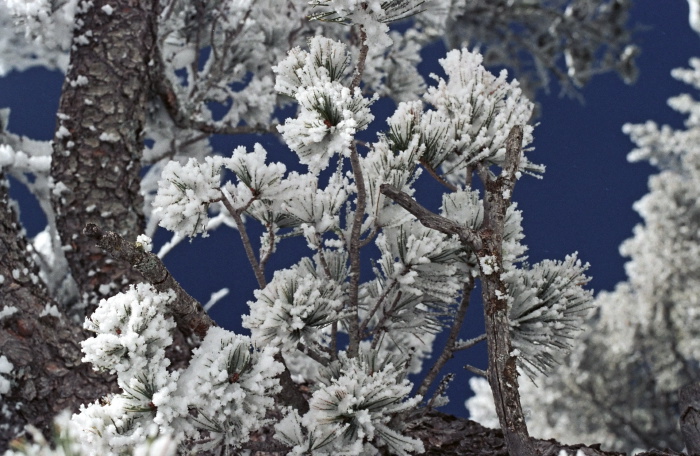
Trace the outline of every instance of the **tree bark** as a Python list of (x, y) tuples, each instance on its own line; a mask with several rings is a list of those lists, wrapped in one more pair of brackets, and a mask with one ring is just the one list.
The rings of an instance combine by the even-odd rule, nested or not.
[[(107, 294), (113, 294), (127, 285), (143, 279), (130, 265), (116, 262), (80, 232), (90, 220), (132, 239), (143, 230), (142, 198), (139, 191), (143, 131), (150, 87), (150, 65), (156, 42), (157, 0), (94, 0), (79, 3), (69, 68), (60, 99), (51, 170), (53, 181), (52, 204), (56, 214), (56, 223), (72, 275), (78, 285), (82, 299), (67, 309), (68, 315), (81, 316), (80, 306), (86, 302), (94, 304)], [(79, 342), (89, 335), (59, 308), (56, 316), (42, 313), (47, 305), (55, 304), (36, 274), (17, 217), (9, 202), (4, 177), (0, 192), (0, 270), (3, 280), (0, 284), (0, 304), (18, 309), (15, 313), (0, 320), (0, 352), (14, 365), (10, 392), (2, 397), (3, 425), (0, 429), (0, 453), (27, 424), (33, 424), (47, 433), (52, 418), (65, 408), (76, 412), (80, 403), (88, 403), (111, 392), (115, 386), (113, 378), (92, 371), (90, 366), (82, 363)]]
[(55, 305), (37, 275), (38, 270), (29, 256), (27, 241), (21, 233), (17, 215), (8, 200), (7, 181), (0, 175), (0, 262), (0, 311), (12, 307), (17, 308), (14, 313), (0, 320), (0, 355), (5, 356), (13, 365), (11, 390), (0, 399), (2, 417), (0, 429), (0, 453), (4, 452), (11, 440), (19, 435), (27, 424), (32, 424), (42, 430), (47, 435), (53, 416), (65, 409), (76, 410), (81, 403), (88, 403), (111, 392), (113, 382), (110, 376), (92, 371), (89, 365), (81, 363), (82, 354), (78, 343), (87, 336), (82, 328), (64, 316), (41, 315), (47, 306)]
[[(480, 175), (485, 188), (484, 205), (484, 221), (479, 233), (483, 247), (481, 251), (477, 251), (481, 273), (485, 321), (488, 351), (488, 379), (493, 393), (496, 410), (510, 454), (520, 456), (535, 456), (535, 451), (529, 436), (521, 404), (518, 386), (517, 358), (512, 352), (510, 321), (508, 314), (508, 289), (502, 279), (503, 267), (503, 244), (506, 213), (515, 183), (520, 161), (523, 136), (522, 126), (514, 126), (507, 137), (506, 146), (506, 159), (501, 175), (495, 179), (486, 168), (480, 170)], [(486, 268), (484, 261), (491, 261)]]
[(696, 455), (700, 455), (700, 384), (695, 383), (683, 386), (679, 391), (680, 423), (680, 428), (686, 448), (687, 454), (692, 456)]
[(76, 28), (69, 67), (60, 100), (51, 172), (54, 181), (53, 200), (57, 226), (72, 274), (78, 285), (83, 303), (96, 304), (98, 299), (122, 289), (128, 284), (140, 279), (128, 264), (114, 261), (81, 232), (88, 222), (92, 222), (132, 240), (143, 231), (144, 219), (142, 211), (143, 199), (139, 192), (143, 132), (150, 87), (150, 70), (156, 45), (157, 0), (94, 0), (76, 14)]

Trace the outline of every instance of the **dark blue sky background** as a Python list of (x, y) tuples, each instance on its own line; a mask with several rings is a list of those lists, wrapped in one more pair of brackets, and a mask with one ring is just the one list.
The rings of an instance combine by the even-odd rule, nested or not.
[[(618, 253), (619, 244), (631, 235), (633, 226), (641, 221), (631, 205), (647, 192), (647, 179), (653, 168), (645, 164), (629, 164), (625, 157), (633, 146), (620, 129), (625, 122), (639, 123), (650, 119), (680, 128), (683, 118), (665, 105), (669, 97), (692, 89), (670, 77), (670, 69), (687, 66), (689, 57), (700, 55), (700, 38), (688, 26), (688, 8), (686, 0), (637, 0), (632, 11), (632, 22), (638, 29), (635, 41), (643, 50), (638, 60), (640, 75), (635, 85), (627, 86), (614, 73), (596, 77), (582, 91), (585, 103), (558, 97), (559, 88), (553, 85), (550, 95), (540, 94), (542, 114), (535, 132), (535, 151), (530, 154), (531, 160), (548, 166), (543, 180), (523, 177), (516, 187), (514, 198), (524, 212), (525, 243), (532, 263), (548, 258), (561, 260), (568, 253), (578, 251), (582, 259), (591, 263), (592, 287), (596, 290), (609, 290), (625, 278), (624, 260)], [(240, 331), (240, 315), (247, 312), (246, 302), (253, 298), (255, 280), (243, 253), (237, 231), (223, 229), (208, 238), (182, 244), (165, 259), (173, 274), (193, 296), (206, 303), (211, 292), (227, 286), (232, 292), (212, 310), (213, 316), (224, 326)], [(62, 78), (60, 74), (36, 69), (0, 78), (0, 107), (12, 108), (9, 130), (36, 139), (52, 138)], [(466, 416), (463, 403), (469, 392), (466, 383), (468, 374), (460, 368), (467, 362), (485, 369), (485, 348), (481, 347), (452, 362), (449, 369), (460, 373), (449, 392), (452, 402), (444, 411)], [(256, 139), (265, 145), (274, 160), (289, 153), (281, 148), (274, 138), (230, 138), (215, 140), (216, 152), (227, 154), (238, 144), (252, 144)], [(306, 250), (303, 241), (294, 240), (282, 245), (268, 267), (268, 278), (275, 268), (292, 265)], [(22, 218), (31, 236), (41, 229), (44, 222), (36, 207), (27, 204), (27, 194), (15, 184), (11, 193), (22, 202)], [(476, 336), (483, 325), (480, 308), (475, 303), (468, 316), (470, 323), (464, 333), (464, 338)], [(425, 68), (432, 72), (443, 53), (433, 50), (426, 57)], [(379, 112), (375, 124), (383, 129), (385, 116)], [(167, 239), (167, 234), (161, 232), (156, 238), (157, 245)], [(421, 191), (427, 192), (432, 186), (421, 183)]]

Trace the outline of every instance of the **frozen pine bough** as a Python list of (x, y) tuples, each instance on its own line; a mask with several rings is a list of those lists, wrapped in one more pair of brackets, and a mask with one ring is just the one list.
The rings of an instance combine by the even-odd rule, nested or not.
[[(354, 1), (314, 1), (316, 19), (354, 24), (361, 44), (352, 48), (331, 36), (314, 36), (279, 59), (251, 88), (261, 92), (261, 109), (271, 107), (276, 97), (297, 105), (297, 112), (275, 128), (305, 171), (288, 171), (286, 164), (270, 161), (263, 145), (236, 148), (230, 157), (197, 152), (186, 158), (159, 161), (148, 173), (160, 172), (147, 214), (178, 239), (203, 235), (224, 224), (237, 229), (259, 286), (242, 321), (250, 337), (211, 325), (200, 337), (191, 336), (194, 351), (187, 367), (175, 368), (166, 354), (178, 323), (178, 290), (158, 290), (156, 284), (140, 283), (101, 302), (84, 327), (95, 335), (82, 343), (85, 362), (116, 375), (119, 391), (82, 406), (79, 412), (56, 423), (63, 453), (94, 455), (203, 453), (236, 454), (252, 450), (321, 455), (421, 454), (426, 445), (406, 431), (406, 424), (445, 402), (449, 378), (442, 368), (454, 354), (497, 336), (506, 341), (506, 352), (495, 352), (493, 360), (507, 361), (529, 376), (549, 370), (567, 350), (591, 304), (584, 264), (575, 256), (527, 264), (521, 213), (512, 200), (515, 184), (523, 175), (539, 176), (545, 168), (530, 161), (533, 105), (504, 70), (497, 76), (483, 68), (481, 54), (465, 49), (450, 51), (440, 62), (447, 77), (434, 76), (422, 99), (406, 92), (375, 141), (359, 138), (375, 119), (371, 109), (383, 89), (363, 83), (363, 75), (378, 76), (372, 65), (394, 42), (386, 23), (419, 12), (421, 1), (372, 2), (362, 7)], [(487, 322), (489, 332), (465, 341), (458, 338), (474, 289), (480, 281), (487, 314), (504, 318)], [(293, 236), (304, 238), (309, 253), (288, 268), (268, 272), (268, 262)], [(434, 179), (445, 189), (438, 207), (432, 212), (421, 205), (416, 183), (419, 178)], [(173, 69), (192, 68), (194, 53), (183, 42), (171, 41), (166, 54)], [(226, 114), (229, 123), (266, 117), (244, 103)], [(179, 85), (174, 93), (197, 105), (196, 80)], [(39, 437), (15, 451), (29, 455), (47, 450)], [(153, 127), (150, 155), (157, 156), (166, 130)], [(150, 259), (150, 239), (143, 235), (133, 247)], [(263, 230), (257, 252), (248, 231), (255, 223)], [(447, 343), (433, 352), (437, 334), (447, 333)], [(212, 121), (203, 107), (191, 122)], [(204, 71), (236, 72), (242, 69), (206, 67)], [(497, 381), (517, 387), (517, 372), (514, 377)], [(2, 149), (6, 162), (20, 156)], [(212, 46), (224, 38), (212, 32)], [(228, 18), (248, 25), (244, 16)], [(371, 260), (371, 271), (360, 268)], [(250, 92), (239, 95), (250, 102)]]
[[(237, 148), (229, 158), (216, 156), (166, 164), (153, 204), (161, 225), (181, 237), (206, 235), (216, 217), (227, 217), (244, 234), (243, 215), (265, 227), (260, 250), (252, 253), (251, 262), (262, 282), (243, 321), (250, 337), (212, 326), (184, 370), (171, 369), (166, 353), (175, 324), (167, 309), (174, 292), (159, 292), (144, 283), (103, 301), (84, 326), (96, 335), (83, 343), (84, 358), (96, 368), (116, 373), (121, 391), (84, 407), (63, 425), (84, 454), (123, 454), (167, 438), (169, 452), (268, 448), (295, 454), (419, 454), (425, 449), (422, 442), (402, 432), (406, 419), (445, 399), (416, 394), (416, 386), (424, 392), (437, 376), (414, 385), (407, 376), (424, 372), (424, 362), (432, 354), (435, 335), (452, 328), (477, 279), (484, 275), (500, 275), (508, 289), (500, 298), (508, 304), (514, 356), (527, 374), (547, 370), (566, 348), (590, 302), (590, 292), (583, 291), (585, 267), (576, 257), (527, 265), (521, 225), (522, 215), (512, 202), (504, 214), (501, 258), (481, 256), (458, 238), (427, 227), (381, 192), (379, 184), (389, 184), (411, 196), (421, 167), (438, 177), (447, 189), (438, 215), (468, 230), (479, 230), (488, 214), (481, 192), (470, 188), (473, 171), (492, 174), (505, 167), (507, 134), (514, 125), (525, 125), (522, 147), (531, 141), (531, 103), (521, 95), (517, 82), (486, 72), (477, 53), (453, 50), (442, 62), (449, 79), (438, 78), (423, 100), (401, 103), (388, 121), (389, 129), (360, 156), (355, 135), (373, 121), (369, 99), (352, 82), (354, 64), (344, 44), (315, 36), (306, 50), (294, 49), (276, 68), (278, 90), (299, 100), (299, 113), (279, 127), (288, 144), (308, 167), (308, 173), (288, 172), (284, 164), (269, 162), (264, 147)], [(310, 253), (291, 268), (276, 271), (268, 283), (263, 264), (293, 235), (305, 238)], [(306, 386), (305, 409), (280, 403), (283, 374)], [(358, 248), (373, 242), (378, 253), (371, 280), (356, 281)], [(517, 164), (517, 176), (544, 170), (523, 157)], [(462, 350), (470, 344), (455, 339), (446, 350)], [(223, 179), (225, 169), (233, 179)]]

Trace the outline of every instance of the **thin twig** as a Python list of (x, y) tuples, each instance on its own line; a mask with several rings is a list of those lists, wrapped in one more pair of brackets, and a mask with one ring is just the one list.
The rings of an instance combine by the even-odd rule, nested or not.
[(427, 227), (449, 235), (457, 235), (460, 239), (462, 243), (467, 245), (474, 251), (479, 251), (482, 247), (482, 242), (476, 232), (451, 220), (433, 213), (421, 205), (407, 194), (388, 184), (382, 184), (380, 187), (380, 192), (401, 206), (416, 217), (423, 225)]
[(268, 232), (268, 236), (269, 242), (268, 250), (265, 255), (261, 258), (259, 266), (263, 272), (267, 263), (271, 257), (274, 249), (275, 241), (275, 233), (272, 228), (272, 224), (268, 224), (267, 228)]
[(433, 408), (434, 403), (440, 395), (444, 394), (448, 387), (450, 382), (454, 379), (455, 375), (454, 373), (450, 373), (445, 375), (438, 385), (438, 386), (429, 400), (426, 404), (426, 410)]
[[(337, 349), (338, 327), (338, 322), (334, 321), (331, 325), (331, 344), (329, 352), (330, 356), (333, 361), (337, 360)], [(331, 279), (331, 274), (330, 269), (324, 255), (323, 251), (324, 250), (320, 247), (321, 243), (319, 239), (318, 246), (319, 244), (318, 253), (319, 257), (319, 261), (325, 274), (328, 279)], [(316, 235), (320, 238), (320, 235)]]
[(241, 216), (242, 211), (235, 209), (228, 197), (226, 192), (222, 191), (222, 197), (221, 201), (232, 216), (236, 224), (247, 256), (257, 280), (260, 289), (264, 288), (267, 283), (262, 268), (258, 262), (252, 247), (252, 245)]
[(360, 247), (364, 247), (370, 243), (376, 236), (378, 232), (376, 225), (375, 225), (370, 232), (365, 238), (361, 240)]
[(363, 174), (358, 152), (356, 146), (352, 144), (351, 149), (350, 160), (357, 190), (357, 197), (354, 217), (351, 232), (349, 251), (351, 269), (351, 273), (349, 293), (349, 308), (350, 312), (349, 321), (349, 333), (350, 339), (348, 349), (348, 356), (353, 357), (357, 356), (361, 335), (359, 331), (359, 295), (360, 273), (361, 269), (360, 264), (360, 242), (361, 230), (365, 212), (366, 202), (366, 191)]
[(471, 293), (475, 285), (474, 277), (470, 275), (468, 281), (463, 285), (462, 298), (450, 331), (449, 335), (442, 352), (424, 379), (419, 388), (417, 394), (424, 396), (444, 366), (453, 356), (455, 349), (456, 342), (463, 324), (469, 306)]
[[(349, 252), (351, 267), (351, 274), (349, 294), (349, 307), (350, 313), (348, 327), (350, 339), (348, 349), (348, 357), (357, 357), (361, 336), (359, 329), (359, 301), (360, 267), (361, 231), (366, 205), (366, 191), (363, 174), (356, 144), (353, 140), (351, 147), (350, 160), (357, 191), (357, 196), (354, 220), (352, 225)], [(351, 92), (360, 84), (364, 71), (368, 50), (365, 30), (360, 26), (361, 46), (354, 78), (351, 83), (350, 88)]]
[(396, 286), (397, 282), (394, 280), (391, 285), (385, 288), (384, 292), (380, 295), (375, 304), (366, 316), (364, 320), (361, 324), (359, 330), (361, 334), (365, 331), (371, 319), (375, 314), (379, 308), (390, 291)]
[(456, 186), (452, 184), (447, 181), (441, 176), (423, 159), (421, 159), (420, 162), (426, 170), (436, 181), (444, 186), (450, 190), (450, 191), (455, 192), (459, 190)]
[(486, 333), (479, 336), (471, 339), (470, 339), (459, 344), (455, 344), (453, 351), (455, 352), (468, 349), (476, 345), (481, 342), (486, 340)]
[(386, 331), (385, 323), (393, 316), (393, 312), (396, 307), (402, 296), (402, 292), (399, 291), (386, 312), (382, 316), (377, 325), (374, 329), (372, 336), (373, 337), (371, 347), (373, 349), (377, 348), (381, 339), (380, 334), (383, 338), (383, 335)]
[(297, 349), (301, 352), (308, 356), (315, 361), (322, 365), (327, 365), (329, 358), (324, 356), (303, 343), (299, 342), (297, 345)]

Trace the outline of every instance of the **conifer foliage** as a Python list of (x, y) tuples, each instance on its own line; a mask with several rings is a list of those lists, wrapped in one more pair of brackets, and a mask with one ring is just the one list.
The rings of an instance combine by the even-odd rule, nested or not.
[[(56, 67), (67, 72), (54, 142), (34, 142), (7, 132), (7, 112), (0, 130), (0, 171), (25, 183), (41, 202), (49, 225), (27, 248), (8, 239), (24, 239), (3, 185), (3, 245), (11, 261), (0, 266), (0, 297), (18, 288), (37, 292), (20, 303), (8, 299), (0, 310), (0, 394), (6, 402), (2, 444), (19, 435), (8, 454), (237, 454), (248, 450), (289, 454), (420, 454), (429, 444), (409, 434), (407, 426), (444, 402), (446, 360), (486, 340), (489, 357), (488, 377), (509, 452), (525, 456), (535, 455), (520, 406), (518, 375), (546, 372), (572, 347), (592, 302), (585, 265), (574, 255), (529, 265), (515, 194), (519, 178), (540, 178), (545, 167), (531, 160), (534, 104), (505, 70), (493, 75), (474, 46), (458, 46), (438, 61), (445, 73), (425, 80), (416, 69), (421, 47), (441, 37), (450, 15), (469, 12), (464, 2), (408, 0), (370, 1), (124, 0), (10, 1), (0, 5), (0, 21), (30, 39), (4, 51), (1, 68)], [(170, 275), (160, 259), (178, 242), (226, 227), (236, 230), (258, 285), (242, 321), (250, 336), (220, 328)], [(59, 363), (34, 367), (18, 347), (33, 333), (26, 318), (40, 327), (74, 328), (81, 342), (81, 355), (47, 339)], [(83, 394), (68, 392), (55, 408), (72, 408), (72, 414), (59, 416), (54, 448), (40, 434), (48, 428), (51, 387), (33, 396), (27, 390), (44, 371), (59, 371), (56, 390), (76, 380), (106, 386)], [(211, 135), (276, 134), (280, 151), (289, 149), (286, 163), (271, 160), (271, 145), (213, 152)], [(465, 341), (458, 338), (478, 283), (485, 308), (486, 332)], [(293, 236), (303, 238), (309, 250), (291, 267), (270, 271), (269, 262)], [(416, 187), (417, 179), (433, 179), (443, 190), (441, 207), (427, 210)], [(539, 13), (567, 17), (591, 1), (534, 2)], [(581, 67), (580, 52), (589, 51), (588, 64), (601, 43), (583, 42), (567, 48), (567, 65)], [(157, 226), (172, 232), (173, 239), (156, 256), (151, 239)], [(394, 100), (393, 114), (376, 120), (373, 105), (383, 99)], [(621, 63), (606, 53), (597, 69), (621, 69)], [(613, 28), (624, 16), (626, 2), (614, 1)], [(611, 48), (625, 48), (627, 35), (617, 34)], [(610, 17), (608, 2), (600, 2), (598, 17)], [(77, 368), (81, 361), (94, 369), (93, 378)], [(436, 337), (444, 331), (448, 342), (436, 348)], [(569, 74), (577, 84), (585, 81), (578, 70)], [(509, 2), (515, 15), (526, 2)]]

